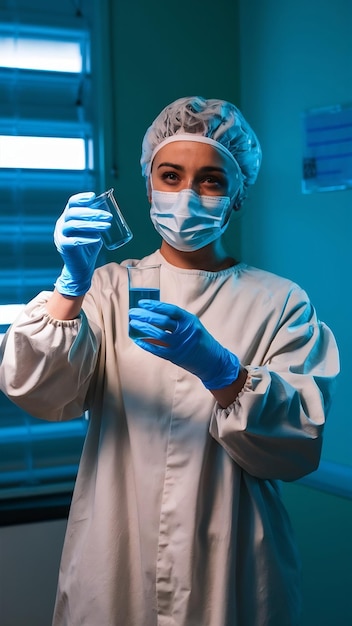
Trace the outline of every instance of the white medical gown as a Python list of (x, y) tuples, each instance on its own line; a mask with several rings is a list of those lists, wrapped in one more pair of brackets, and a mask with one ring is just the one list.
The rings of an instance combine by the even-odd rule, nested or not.
[(278, 480), (294, 480), (316, 469), (320, 457), (323, 424), (330, 401), (332, 384), (338, 371), (338, 353), (331, 331), (319, 321), (304, 291), (290, 281), (243, 264), (218, 272), (181, 269), (168, 264), (158, 251), (135, 264), (161, 263), (161, 300), (175, 304), (197, 315), (211, 334), (238, 357), (249, 372), (245, 387), (231, 406), (223, 410), (194, 375), (137, 347), (128, 336), (128, 290), (126, 264), (110, 264), (97, 269), (80, 318), (61, 322), (49, 317), (44, 304), (50, 294), (42, 293), (27, 306), (6, 337), (0, 378), (3, 391), (27, 412), (48, 420), (68, 420), (89, 409), (90, 421), (73, 498), (61, 563), (54, 626), (297, 626), (300, 612), (299, 566), (290, 524), (280, 498)]

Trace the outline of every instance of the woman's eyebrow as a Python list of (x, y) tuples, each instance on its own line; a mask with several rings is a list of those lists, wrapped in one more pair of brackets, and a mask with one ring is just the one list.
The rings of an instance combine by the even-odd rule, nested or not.
[[(212, 172), (216, 171), (224, 174), (228, 173), (226, 169), (218, 166), (204, 166), (200, 168), (199, 167), (199, 171), (204, 172)], [(171, 167), (175, 169), (180, 171), (184, 170), (184, 167), (178, 164), (176, 164), (169, 162), (163, 162), (158, 165), (158, 169), (162, 167)]]
[(162, 167), (171, 167), (178, 170), (182, 170), (184, 169), (183, 166), (169, 162), (163, 162), (159, 164), (157, 169), (158, 169)]

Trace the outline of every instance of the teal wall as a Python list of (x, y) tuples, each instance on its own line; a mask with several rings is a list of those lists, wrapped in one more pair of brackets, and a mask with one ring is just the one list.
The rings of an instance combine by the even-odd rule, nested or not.
[[(352, 190), (305, 195), (301, 193), (302, 148), (301, 115), (304, 110), (314, 107), (352, 103), (352, 5), (349, 0), (329, 2), (298, 0), (240, 0), (241, 107), (258, 134), (263, 148), (263, 163), (259, 179), (247, 203), (247, 209), (241, 224), (241, 242), (242, 258), (248, 262), (293, 279), (307, 290), (321, 317), (334, 331), (340, 348), (342, 369), (333, 406), (327, 423), (323, 454), (323, 459), (352, 466), (352, 418), (349, 394), (352, 346), (351, 322), (352, 216)], [(296, 484), (288, 484), (283, 487), (284, 499), (292, 520), (301, 553), (303, 570), (304, 612), (302, 626), (343, 626), (352, 623), (352, 501)]]
[(352, 519), (352, 501), (295, 484), (283, 484), (283, 499), (291, 519), (301, 557), (302, 571), (303, 613), (301, 626), (346, 626), (352, 623), (352, 541), (351, 537)]
[(349, 398), (352, 343), (352, 300), (350, 296), (352, 260), (352, 190), (306, 194), (301, 193), (302, 149), (301, 115), (303, 111), (312, 107), (352, 103), (352, 3), (348, 0), (325, 2), (318, 0), (265, 0), (240, 1), (241, 64), (241, 105), (259, 135), (263, 150), (263, 162), (258, 181), (248, 202), (242, 225), (242, 252), (246, 261), (294, 279), (307, 290), (321, 317), (334, 331), (340, 348), (342, 368), (334, 404), (327, 423), (323, 455), (326, 460), (352, 465), (352, 418)]

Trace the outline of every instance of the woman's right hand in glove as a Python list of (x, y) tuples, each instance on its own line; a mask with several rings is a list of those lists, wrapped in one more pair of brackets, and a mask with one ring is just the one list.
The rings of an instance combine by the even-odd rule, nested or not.
[(71, 196), (62, 214), (57, 221), (54, 233), (54, 243), (63, 260), (64, 264), (61, 274), (54, 285), (59, 293), (66, 296), (82, 296), (89, 290), (97, 258), (102, 245), (101, 233), (110, 227), (112, 217), (109, 212), (96, 208), (89, 207), (96, 196), (92, 191)]

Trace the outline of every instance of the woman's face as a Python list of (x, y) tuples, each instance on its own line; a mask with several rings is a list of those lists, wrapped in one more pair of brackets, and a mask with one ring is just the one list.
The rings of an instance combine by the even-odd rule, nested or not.
[[(228, 196), (232, 197), (238, 187), (238, 183), (235, 177), (237, 173), (231, 159), (211, 145), (195, 141), (184, 141), (180, 140), (167, 144), (158, 151), (153, 161), (151, 174), (153, 190), (177, 192), (187, 188), (191, 189), (200, 195), (217, 196)], [(151, 190), (149, 184), (149, 201), (151, 198)]]

